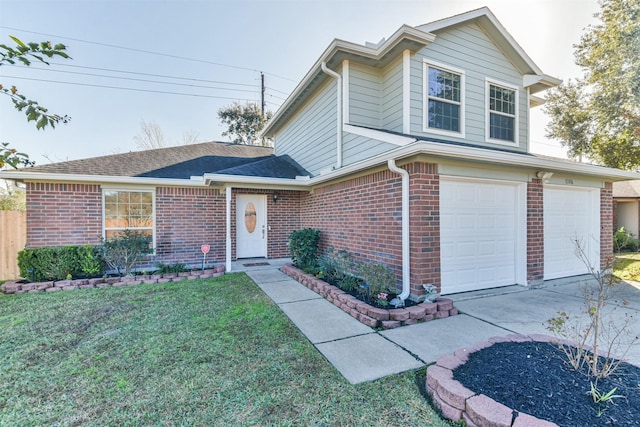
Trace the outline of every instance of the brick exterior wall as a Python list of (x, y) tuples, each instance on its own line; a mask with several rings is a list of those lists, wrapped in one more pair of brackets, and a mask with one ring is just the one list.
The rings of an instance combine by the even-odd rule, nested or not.
[[(204, 188), (157, 187), (155, 202), (156, 254), (149, 259), (149, 267), (158, 262), (167, 264), (184, 263), (190, 266), (200, 266), (202, 261), (201, 244), (209, 244), (211, 249), (207, 257), (207, 264), (217, 264), (225, 262), (226, 233), (226, 198), (218, 189)], [(102, 236), (102, 191), (100, 186), (92, 184), (27, 183), (27, 247), (100, 244)], [(289, 256), (288, 237), (293, 231), (300, 228), (300, 191), (278, 191), (278, 200), (274, 203), (272, 191), (235, 189), (232, 194), (267, 194), (267, 207), (269, 231), (268, 258), (281, 258)], [(232, 200), (232, 239), (235, 243), (235, 196)], [(236, 258), (234, 245), (232, 257)]]
[(613, 256), (613, 239), (612, 235), (614, 224), (613, 197), (613, 188), (611, 182), (606, 182), (604, 188), (601, 189), (600, 194), (600, 227), (601, 231), (600, 240), (600, 252), (601, 268), (605, 268), (611, 261)]
[(542, 284), (544, 276), (544, 192), (542, 180), (534, 177), (527, 185), (527, 285), (534, 286)]
[[(313, 193), (302, 197), (302, 226), (321, 229), (320, 249), (324, 251), (330, 247), (349, 251), (357, 260), (381, 263), (392, 269), (396, 275), (397, 283), (400, 288), (402, 277), (402, 201), (401, 196), (402, 180), (400, 175), (388, 170), (377, 172), (314, 189)], [(439, 182), (436, 164), (413, 163), (403, 166), (410, 174), (410, 222), (411, 294), (415, 296), (424, 294), (423, 284), (433, 284), (440, 287)]]
[[(232, 221), (231, 233), (232, 239), (232, 257), (236, 259), (236, 194), (267, 194), (267, 224), (270, 230), (268, 230), (267, 253), (267, 258), (286, 258), (290, 257), (288, 242), (290, 234), (296, 230), (302, 228), (300, 218), (300, 206), (301, 192), (296, 191), (280, 190), (274, 192), (278, 194), (277, 202), (273, 200), (274, 191), (270, 190), (238, 189), (232, 189), (231, 215)], [(224, 206), (223, 211), (224, 216)]]
[(168, 264), (183, 263), (189, 266), (201, 265), (203, 256), (201, 250), (201, 244), (209, 244), (211, 248), (210, 252), (207, 256), (208, 263), (220, 263), (225, 261), (225, 199), (217, 189), (199, 188), (160, 187), (156, 188), (156, 255), (153, 261)]
[(325, 252), (330, 246), (338, 250), (346, 250), (352, 254), (356, 260), (381, 263), (393, 269), (400, 285), (402, 252), (401, 243), (401, 177), (387, 169), (314, 189), (312, 193), (302, 196), (301, 204), (302, 212), (301, 223), (303, 228), (311, 227), (321, 230), (320, 250)]
[(440, 291), (441, 287), (440, 248), (440, 181), (436, 164), (414, 163), (405, 166), (410, 175), (410, 221), (411, 295), (425, 295), (423, 284), (434, 284)]
[(61, 246), (68, 245), (99, 244), (102, 236), (102, 193), (98, 185), (88, 184), (76, 184), (27, 182), (27, 248), (35, 248), (45, 246)]

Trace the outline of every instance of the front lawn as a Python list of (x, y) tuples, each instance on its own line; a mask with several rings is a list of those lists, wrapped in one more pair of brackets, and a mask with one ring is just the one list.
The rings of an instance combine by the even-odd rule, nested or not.
[(620, 253), (615, 255), (616, 260), (614, 264), (614, 274), (623, 280), (640, 281), (640, 253), (636, 252), (631, 252), (627, 253)]
[(209, 280), (63, 292), (0, 296), (0, 426), (29, 425), (281, 425), (330, 426), (334, 425), (399, 426), (413, 425), (446, 426), (420, 394), (418, 384), (424, 380), (423, 373), (410, 372), (359, 385), (351, 385), (321, 356), (271, 300), (244, 274), (233, 274)]

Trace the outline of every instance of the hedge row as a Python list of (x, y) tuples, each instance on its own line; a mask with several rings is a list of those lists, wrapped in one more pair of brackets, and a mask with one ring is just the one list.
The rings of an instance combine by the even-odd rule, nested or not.
[(50, 281), (63, 280), (69, 278), (88, 278), (101, 276), (105, 270), (105, 262), (100, 252), (100, 246), (85, 245), (79, 246), (45, 247), (21, 250), (18, 254), (18, 263), (21, 277), (34, 281)]

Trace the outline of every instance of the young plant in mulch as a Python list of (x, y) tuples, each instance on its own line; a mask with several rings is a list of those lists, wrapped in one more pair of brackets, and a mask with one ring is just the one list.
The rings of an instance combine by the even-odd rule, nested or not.
[(354, 272), (358, 270), (358, 264), (347, 250), (340, 250), (336, 251), (331, 247), (319, 258), (318, 263), (319, 266), (317, 275), (315, 276), (329, 283), (338, 287), (346, 292), (351, 292), (357, 289), (361, 281), (356, 276)]
[[(613, 296), (614, 288), (620, 281), (613, 273), (614, 258), (610, 258), (602, 270), (592, 265), (583, 243), (577, 239), (573, 239), (576, 255), (584, 263), (593, 279), (583, 285), (583, 303), (584, 309), (581, 316), (572, 316), (564, 312), (559, 312), (557, 317), (552, 318), (547, 321), (547, 328), (558, 337), (576, 344), (572, 345), (563, 343), (559, 344), (572, 368), (578, 370), (585, 365), (588, 369), (589, 375), (595, 378), (606, 378), (616, 370), (632, 346), (638, 342), (638, 338), (631, 335), (629, 327), (634, 317), (626, 312), (622, 320), (613, 321), (606, 309)], [(615, 312), (619, 306), (613, 306), (610, 311)]]
[(363, 288), (363, 293), (367, 293), (369, 297), (378, 305), (382, 307), (387, 307), (392, 301), (390, 296), (396, 292), (396, 277), (390, 269), (382, 264), (369, 262), (363, 262), (360, 266), (360, 272), (367, 287)]

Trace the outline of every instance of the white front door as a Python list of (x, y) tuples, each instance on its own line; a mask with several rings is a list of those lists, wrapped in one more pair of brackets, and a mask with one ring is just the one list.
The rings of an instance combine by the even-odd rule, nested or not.
[(267, 195), (237, 195), (236, 200), (236, 229), (237, 233), (236, 248), (236, 258), (244, 258), (267, 257), (267, 251), (266, 196)]

